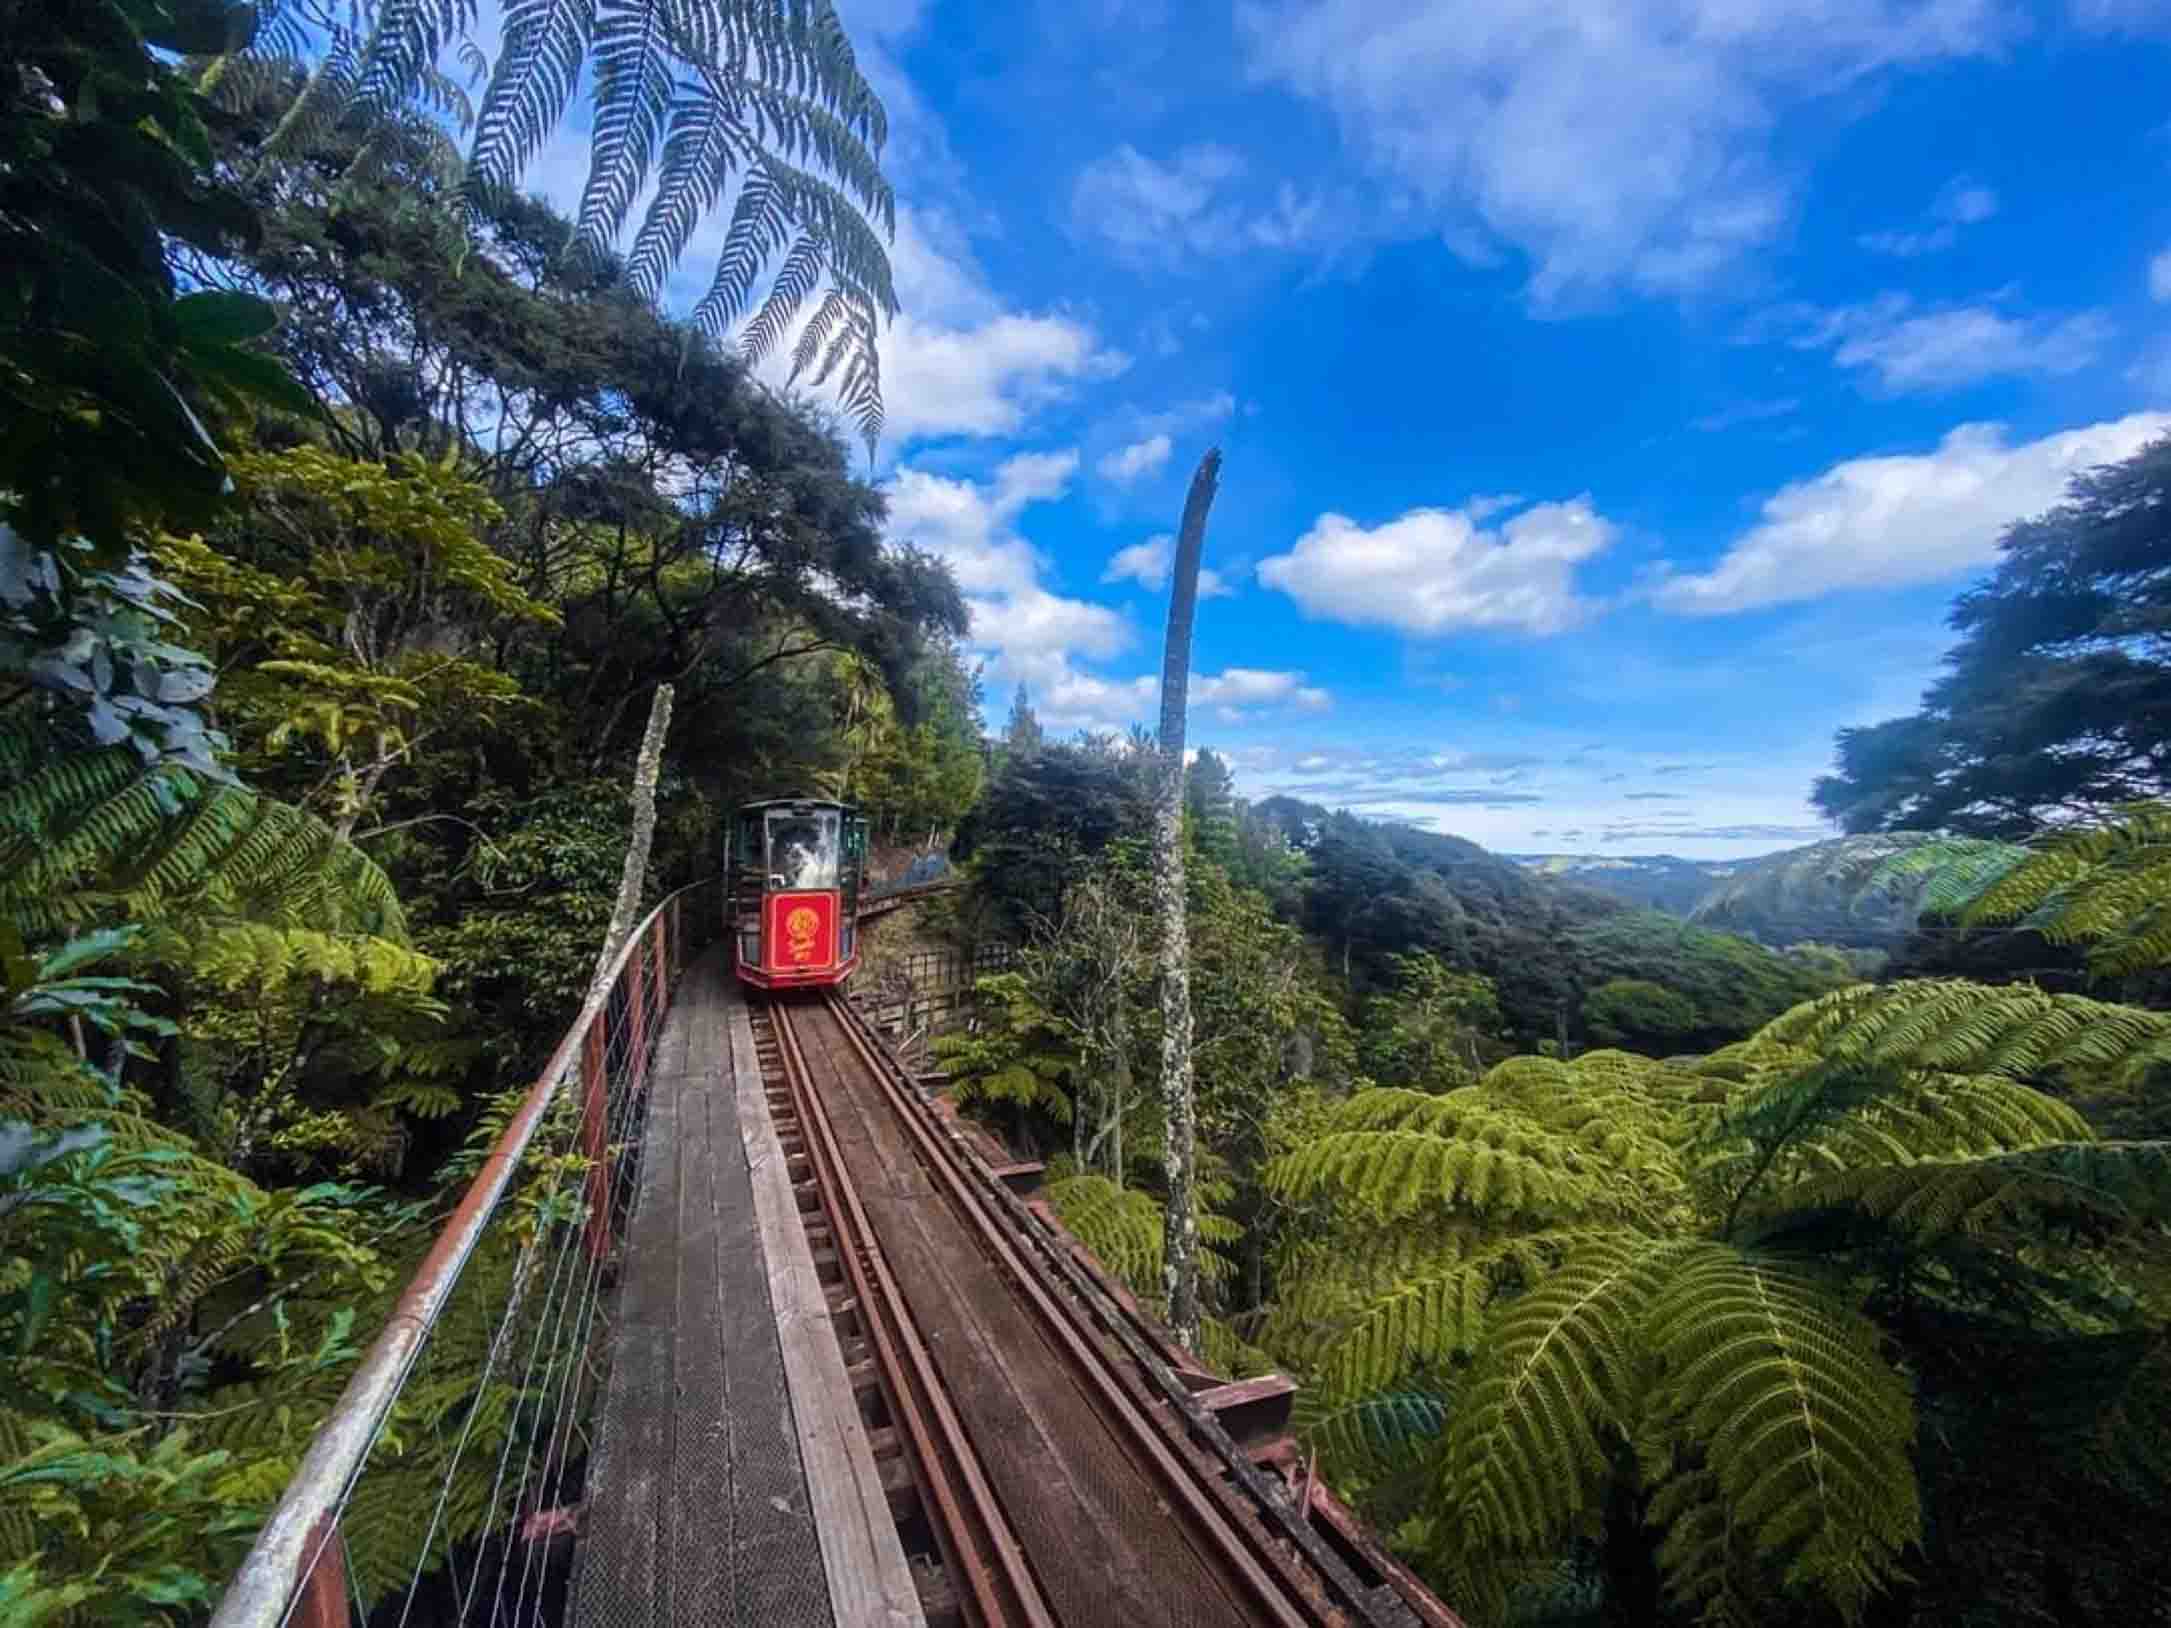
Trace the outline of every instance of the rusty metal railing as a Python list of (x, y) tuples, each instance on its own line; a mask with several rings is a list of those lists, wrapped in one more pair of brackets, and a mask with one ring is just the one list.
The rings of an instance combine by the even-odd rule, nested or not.
[[(497, 1566), (489, 1618), (498, 1618), (517, 1562), (520, 1609), (525, 1610), (538, 1536), (555, 1531), (547, 1504), (578, 1472), (580, 1418), (591, 1376), (586, 1350), (626, 1208), (617, 1166), (637, 1155), (633, 1137), (652, 1056), (681, 970), (720, 931), (721, 883), (711, 880), (669, 895), (630, 936), (504, 1127), (311, 1444), (212, 1618), (212, 1628), (347, 1628), (407, 1580), (406, 1622), (429, 1572), (450, 1571), (456, 1621), (469, 1620), (488, 1565)], [(415, 1504), (415, 1466), (431, 1476), (446, 1465), (420, 1545), (398, 1555), (355, 1556), (341, 1522), (375, 1466), (382, 1476), (407, 1468), (410, 1484), (389, 1489), (389, 1502)], [(428, 1401), (388, 1431), (442, 1327), (453, 1322), (488, 1351), (479, 1373), (450, 1371)], [(456, 1307), (455, 1292), (480, 1251), (504, 1276)], [(451, 1495), (462, 1466), (490, 1487), (485, 1515)], [(454, 1561), (464, 1543), (472, 1566), (463, 1592)], [(508, 1535), (490, 1560), (491, 1534), (502, 1526)], [(449, 1620), (440, 1604), (426, 1620)], [(456, 1351), (440, 1367), (468, 1361)]]

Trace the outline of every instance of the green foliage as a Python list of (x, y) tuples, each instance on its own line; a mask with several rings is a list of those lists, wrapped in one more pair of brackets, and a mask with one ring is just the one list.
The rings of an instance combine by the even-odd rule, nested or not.
[[(1807, 1599), (1851, 1622), (1897, 1584), (1906, 1553), (1933, 1539), (1942, 1558), (1967, 1524), (1913, 1453), (1921, 1338), (1988, 1340), (1993, 1322), (2054, 1344), (2160, 1327), (2164, 1308), (2147, 1290), (2152, 1235), (2171, 1202), (2171, 1160), (2162, 1144), (2098, 1142), (2078, 1112), (2027, 1082), (2117, 1070), (2159, 1030), (2155, 1015), (2031, 991), (1905, 983), (1828, 994), (1710, 1057), (1655, 1061), (1620, 1052), (1511, 1060), (1444, 1096), (1391, 1088), (1359, 1091), (1267, 1172), (1274, 1190), (1323, 1218), (1286, 1250), (1262, 1341), (1317, 1388), (1306, 1417), (1331, 1471), (1381, 1518), (1398, 1521), (1462, 1606), (1500, 1614), (1582, 1543), (1599, 1543), (1600, 1577), (1625, 1600), (1643, 1585), (1618, 1570), (1633, 1551), (1654, 1562), (1672, 1608), (1705, 1621), (1762, 1621), (1775, 1599)], [(1370, 1434), (1373, 1417), (1402, 1422), (1395, 1436)], [(2100, 1392), (2075, 1417), (2106, 1419)]]
[(988, 1020), (971, 1030), (939, 1036), (931, 1043), (932, 1054), (947, 1067), (955, 1082), (953, 1096), (960, 1107), (994, 1113), (999, 1122), (1030, 1143), (1049, 1137), (1073, 1121), (1074, 1111), (1069, 1088), (1078, 1058), (1021, 974), (1005, 973), (979, 978), (975, 988)]
[(1957, 600), (1948, 619), (1961, 637), (1914, 715), (1839, 732), (1837, 773), (1818, 779), (1813, 798), (1826, 814), (1854, 832), (1924, 830), (2006, 840), (2164, 794), (2165, 732), (2171, 675), (2159, 637), (2167, 602), (2165, 491), (2171, 480), (2171, 440), (2158, 440), (2119, 464), (2076, 473), (2063, 504), (2004, 530), (1996, 571)]
[(443, 100), (472, 128), (465, 183), (479, 197), (510, 190), (559, 128), (578, 87), (589, 86), (590, 156), (578, 217), (582, 244), (593, 254), (607, 253), (647, 199), (632, 241), (631, 285), (643, 299), (656, 298), (702, 222), (737, 181), (736, 197), (709, 289), (694, 310), (698, 325), (716, 336), (743, 322), (741, 344), (755, 361), (776, 345), (810, 301), (814, 307), (794, 351), (792, 373), (820, 385), (837, 375), (840, 400), (873, 447), (882, 423), (876, 325), (897, 310), (883, 238), (894, 230), (894, 198), (878, 164), (887, 119), (828, 0), (779, 8), (725, 0), (668, 8), (625, 0), (520, 0), (506, 10), (501, 48), (473, 114), (435, 66), (474, 19), (463, 0), (372, 0), (328, 22), (328, 40), (312, 41), (292, 3), (262, 7), (261, 55), (291, 68), (299, 87), (265, 143), (276, 158), (335, 127), (356, 109), (381, 114), (417, 97)]
[(405, 941), (405, 915), (383, 871), (313, 816), (173, 764), (146, 765), (128, 746), (65, 748), (65, 738), (37, 726), (0, 720), (0, 913), (28, 937), (49, 936), (114, 916), (148, 919), (246, 920)]
[(1367, 1074), (1376, 1079), (1414, 1082), (1438, 1088), (1472, 1081), (1483, 1068), (1485, 1051), (1497, 1052), (1504, 1021), (1490, 977), (1453, 971), (1428, 954), (1394, 956), (1395, 981), (1391, 991), (1367, 999), (1360, 1028), (1359, 1059)]
[[(1141, 1300), (1157, 1306), (1163, 1298), (1164, 1205), (1150, 1191), (1119, 1187), (1107, 1177), (1091, 1173), (1072, 1173), (1048, 1182), (1044, 1198), (1067, 1229)], [(1214, 1245), (1235, 1242), (1242, 1230), (1226, 1218), (1203, 1210), (1198, 1217), (1201, 1238), (1200, 1271), (1207, 1283), (1226, 1281), (1234, 1269)]]
[[(1696, 1022), (1670, 1035), (1648, 1031), (1647, 1044), (1668, 1049), (1708, 1049), (1743, 1037), (1796, 1004), (1854, 980), (1849, 974), (1822, 972), (1735, 934), (1718, 932), (1651, 911), (1630, 911), (1613, 914), (1573, 929), (1569, 941), (1580, 984), (1588, 991), (1615, 980), (1631, 979), (1659, 985), (1689, 1002)], [(1591, 1039), (1603, 1045), (1607, 1040), (1594, 1032)]]
[(60, 6), (12, 0), (0, 12), (9, 51), (0, 75), (0, 259), (10, 270), (0, 291), (0, 492), (7, 495), (1, 515), (41, 550), (80, 534), (96, 545), (94, 564), (103, 569), (125, 556), (130, 527), (163, 519), (195, 524), (215, 512), (225, 496), (225, 468), (208, 419), (218, 410), (265, 400), (300, 407), (294, 385), (250, 344), (274, 327), (274, 309), (252, 296), (209, 289), (180, 295), (167, 258), (168, 240), (206, 248), (248, 235), (251, 215), (232, 189), (216, 176), (200, 102), (171, 64), (171, 53), (220, 48), (248, 23), (247, 8), (205, 0), (93, 0)]
[(2100, 826), (2057, 832), (2029, 846), (1981, 839), (1951, 838), (1933, 842), (1881, 868), (1879, 880), (1888, 883), (1926, 875), (1928, 906), (1968, 927), (2004, 922), (2039, 933), (2053, 944), (2086, 944), (2090, 969), (2100, 976), (2121, 977), (2171, 965), (2171, 804), (2156, 802), (2119, 807)]
[(1585, 1029), (1596, 1044), (1630, 1049), (1669, 1051), (1698, 1026), (1695, 1005), (1681, 993), (1645, 979), (1615, 978), (1598, 985), (1584, 996), (1581, 1012)]

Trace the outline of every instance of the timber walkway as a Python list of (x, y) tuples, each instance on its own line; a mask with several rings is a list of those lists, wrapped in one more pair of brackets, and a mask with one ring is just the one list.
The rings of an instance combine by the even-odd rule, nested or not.
[[(839, 991), (770, 998), (740, 988), (713, 938), (714, 884), (675, 895), (644, 923), (523, 1104), (314, 1442), (213, 1624), (510, 1623), (597, 1628), (903, 1628), (919, 1624), (1363, 1624), (1455, 1628), (1457, 1621), (1328, 1494), (1285, 1433), (1293, 1387), (1281, 1378), (1226, 1383), (1177, 1348), (1032, 1196), (1039, 1174), (948, 1113)], [(418, 1517), (388, 1539), (384, 1509), (412, 1508)]]

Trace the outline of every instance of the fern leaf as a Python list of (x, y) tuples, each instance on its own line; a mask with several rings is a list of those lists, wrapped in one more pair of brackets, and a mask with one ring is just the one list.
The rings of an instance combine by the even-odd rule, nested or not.
[(615, 241), (652, 166), (672, 99), (674, 79), (664, 8), (654, 0), (603, 0), (595, 24), (595, 89), (590, 168), (579, 209), (578, 230), (595, 249), (607, 249)]
[(1498, 1313), (1470, 1375), (1446, 1442), (1447, 1484), (1463, 1551), (1482, 1554), (1533, 1550), (1555, 1542), (1598, 1497), (1613, 1454), (1632, 1434), (1648, 1377), (1639, 1326), (1673, 1266), (1697, 1246), (1622, 1233), (1588, 1239), (1554, 1273)]
[(579, 81), (595, 25), (595, 0), (506, 0), (500, 55), (481, 102), (470, 160), (472, 183), (479, 188), (509, 188), (554, 132)]
[[(1651, 1341), (1663, 1372), (1659, 1405), (1706, 1461), (1727, 1506), (1728, 1523), (1751, 1535), (1758, 1551), (1783, 1565), (1789, 1585), (1821, 1591), (1852, 1621), (1872, 1593), (1894, 1573), (1900, 1552), (1921, 1537), (1921, 1512), (1912, 1461), (1913, 1407), (1907, 1383), (1878, 1354), (1873, 1326), (1818, 1284), (1720, 1245), (1701, 1245), (1676, 1260), (1650, 1310)], [(1692, 1573), (1701, 1567), (1695, 1555), (1676, 1552), (1674, 1565)]]

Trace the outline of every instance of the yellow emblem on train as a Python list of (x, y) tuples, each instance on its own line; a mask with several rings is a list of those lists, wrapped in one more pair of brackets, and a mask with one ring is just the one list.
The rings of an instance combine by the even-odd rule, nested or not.
[(820, 915), (814, 908), (801, 906), (789, 911), (785, 918), (784, 927), (791, 959), (795, 962), (809, 961), (814, 958), (816, 937), (820, 928)]

